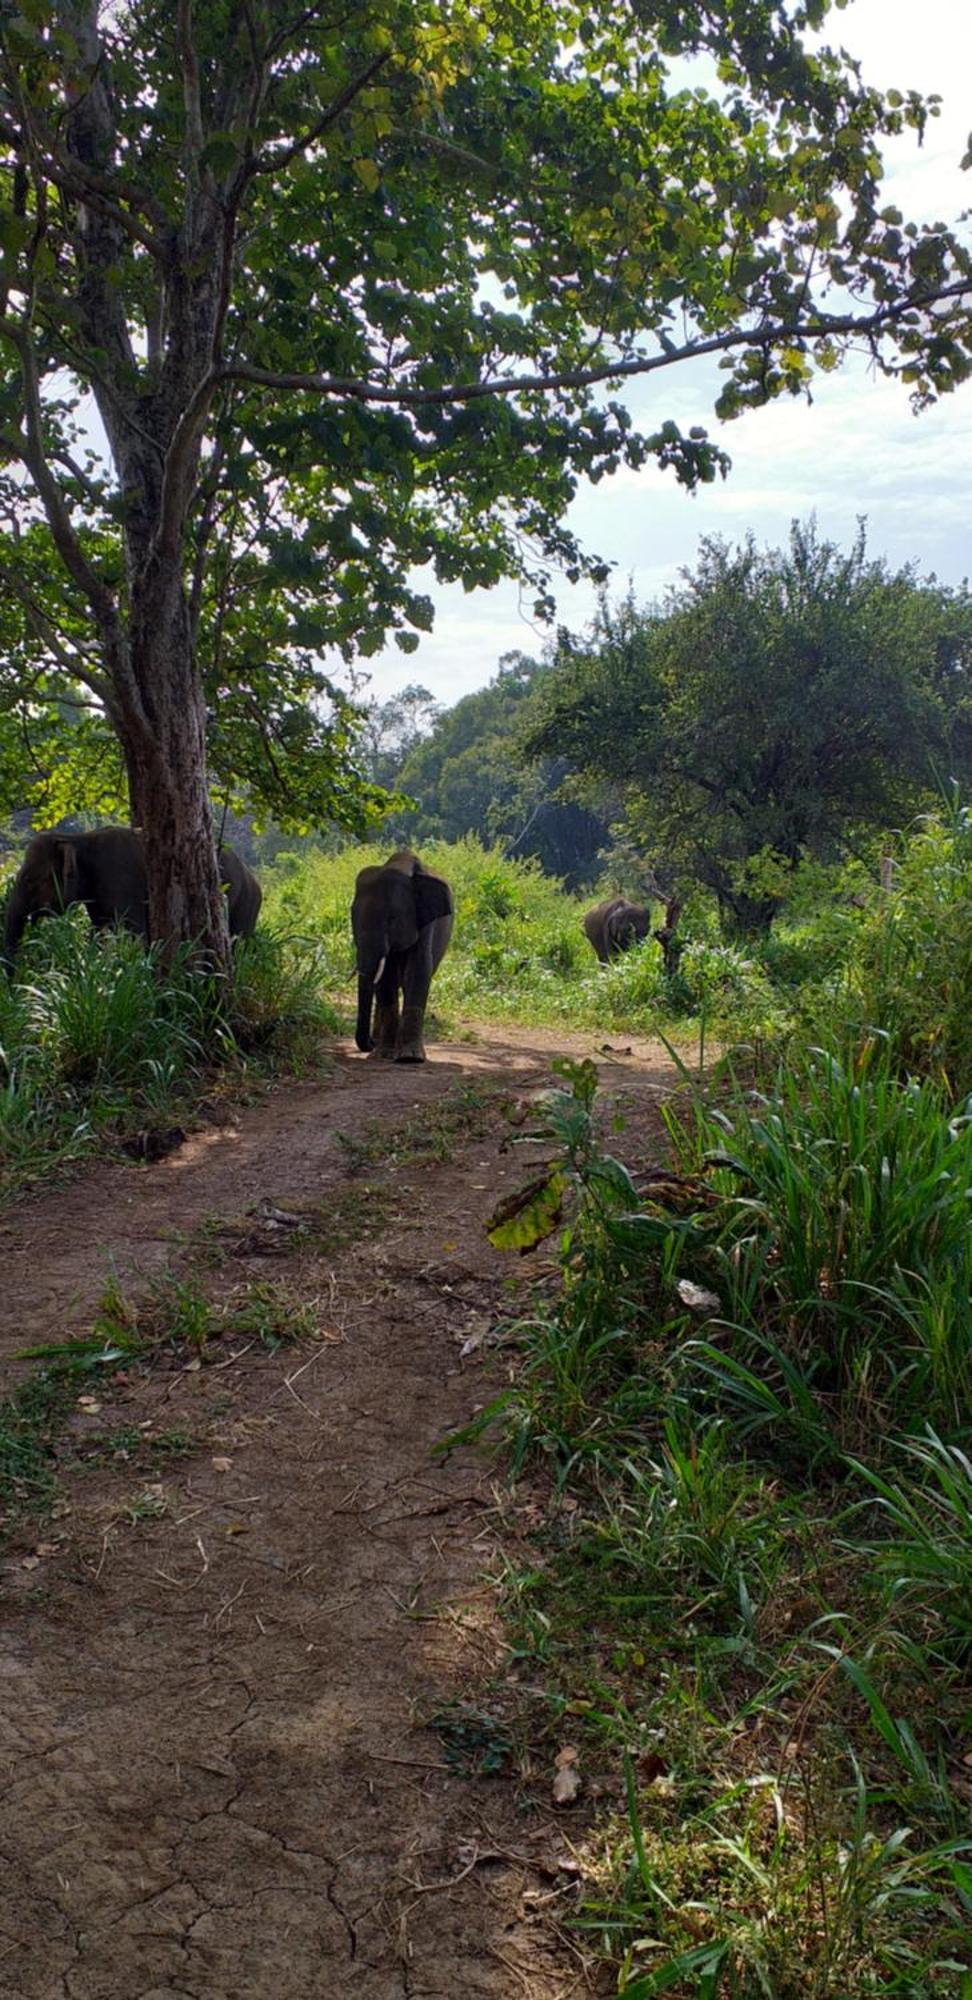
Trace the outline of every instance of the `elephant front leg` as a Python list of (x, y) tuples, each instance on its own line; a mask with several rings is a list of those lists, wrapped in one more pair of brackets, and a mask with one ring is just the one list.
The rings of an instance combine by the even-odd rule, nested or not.
[(423, 1039), (424, 1017), (432, 973), (431, 934), (426, 929), (421, 935), (414, 955), (406, 966), (403, 984), (403, 1006), (396, 1051), (396, 1060), (403, 1063), (424, 1063), (427, 1058)]
[(403, 1063), (421, 1063), (427, 1060), (423, 1037), (424, 1015), (424, 1006), (406, 1006), (402, 1013), (395, 1059)]

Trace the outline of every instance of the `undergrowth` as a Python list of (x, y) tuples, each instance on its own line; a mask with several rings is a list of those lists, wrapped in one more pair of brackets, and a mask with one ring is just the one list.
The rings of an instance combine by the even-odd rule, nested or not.
[(969, 1995), (972, 1889), (967, 1722), (972, 1638), (972, 1463), (969, 1459), (972, 1141), (967, 1108), (951, 1105), (939, 1080), (901, 1077), (893, 1040), (876, 1036), (842, 1055), (800, 1050), (758, 1094), (723, 1066), (702, 1090), (686, 1079), (670, 1110), (671, 1163), (622, 1166), (597, 1137), (594, 1065), (564, 1063), (537, 1130), (554, 1157), (494, 1218), (493, 1241), (523, 1247), (560, 1228), (560, 1288), (519, 1325), (519, 1379), (477, 1422), (503, 1421), (515, 1470), (547, 1468), (552, 1500), (530, 1564), (510, 1565), (504, 1584), (513, 1666), (528, 1683), (534, 1732), (554, 1747), (568, 1733), (605, 1804), (578, 1845), (584, 1881), (575, 1924), (629, 2000), (859, 2000), (888, 1993), (926, 2000)]
[(222, 1075), (233, 1079), (312, 1061), (324, 1032), (337, 1027), (335, 1011), (323, 997), (317, 948), (304, 940), (262, 932), (236, 947), (229, 983), (199, 975), (184, 952), (161, 977), (156, 955), (121, 930), (94, 936), (82, 912), (74, 912), (38, 925), (21, 948), (14, 978), (0, 974), (0, 1189), (8, 1195), (94, 1151), (151, 1128), (174, 1125)]

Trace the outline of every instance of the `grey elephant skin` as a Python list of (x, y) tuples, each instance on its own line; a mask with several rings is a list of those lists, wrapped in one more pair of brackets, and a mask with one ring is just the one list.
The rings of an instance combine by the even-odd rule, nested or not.
[(583, 928), (600, 961), (605, 962), (640, 942), (648, 935), (650, 927), (650, 911), (621, 897), (613, 897), (602, 902), (587, 912), (583, 919)]
[(358, 1001), (355, 1040), (360, 1051), (382, 1058), (410, 1063), (425, 1062), (424, 1017), (432, 977), (447, 948), (453, 925), (453, 897), (446, 880), (425, 870), (420, 860), (409, 850), (399, 850), (384, 863), (362, 869), (357, 876), (351, 915), (358, 975)]
[[(83, 903), (96, 930), (119, 923), (149, 943), (147, 882), (142, 847), (138, 835), (128, 828), (115, 827), (77, 834), (52, 831), (39, 833), (29, 843), (20, 869), (14, 880), (7, 905), (2, 956), (8, 971), (12, 966), (26, 925), (32, 920), (59, 912), (73, 904)], [(260, 883), (234, 850), (223, 846), (219, 851), (220, 871), (227, 890), (229, 931), (232, 936), (250, 936), (254, 930), (262, 899)]]

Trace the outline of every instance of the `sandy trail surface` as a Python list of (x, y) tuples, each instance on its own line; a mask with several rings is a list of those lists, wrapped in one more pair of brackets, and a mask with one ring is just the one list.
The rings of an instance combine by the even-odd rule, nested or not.
[[(282, 1086), (226, 1123), (193, 1135), (157, 1165), (105, 1163), (7, 1213), (0, 1226), (3, 1279), (0, 1385), (5, 1392), (32, 1370), (21, 1349), (91, 1330), (110, 1280), (135, 1309), (157, 1314), (159, 1275), (173, 1273), (188, 1313), (203, 1294), (226, 1330), (197, 1351), (186, 1340), (110, 1376), (100, 1372), (65, 1423), (53, 1518), (16, 1527), (0, 1562), (0, 1994), (14, 2000), (435, 2000), (560, 2000), (586, 1990), (579, 1957), (555, 1919), (571, 1897), (570, 1818), (550, 1805), (550, 1778), (504, 1738), (500, 1695), (507, 1659), (489, 1574), (516, 1528), (483, 1448), (433, 1456), (433, 1447), (502, 1387), (507, 1363), (488, 1335), (524, 1291), (525, 1271), (489, 1248), (482, 1225), (497, 1196), (526, 1176), (508, 1105), (547, 1085), (554, 1053), (595, 1054), (607, 1107), (622, 1101), (636, 1152), (651, 1132), (672, 1074), (659, 1047), (613, 1038), (483, 1028), (467, 1043), (434, 1046), (424, 1069), (375, 1064), (342, 1049), (326, 1079)], [(273, 1326), (241, 1325), (235, 1308), (256, 1290)], [(285, 1301), (299, 1338), (276, 1346)]]

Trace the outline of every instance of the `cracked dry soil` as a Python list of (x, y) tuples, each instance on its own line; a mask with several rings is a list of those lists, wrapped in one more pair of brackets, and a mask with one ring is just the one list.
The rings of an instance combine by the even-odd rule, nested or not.
[[(531, 1274), (489, 1249), (482, 1225), (499, 1192), (525, 1174), (500, 1099), (545, 1085), (555, 1052), (593, 1053), (596, 1038), (487, 1030), (475, 1046), (438, 1045), (425, 1069), (388, 1068), (341, 1052), (328, 1081), (286, 1086), (224, 1128), (195, 1136), (158, 1165), (99, 1164), (68, 1187), (26, 1203), (0, 1225), (6, 1300), (0, 1339), (0, 1389), (23, 1375), (18, 1349), (90, 1328), (111, 1268), (136, 1298), (163, 1267), (180, 1270), (208, 1244), (204, 1283), (211, 1296), (270, 1279), (312, 1306), (317, 1335), (274, 1351), (239, 1336), (212, 1343), (201, 1363), (182, 1350), (98, 1383), (67, 1425), (55, 1519), (11, 1545), (0, 1566), (0, 1990), (6, 2000), (170, 2000), (560, 2000), (586, 1989), (578, 1959), (555, 1922), (570, 1900), (569, 1819), (549, 1805), (549, 1774), (515, 1754), (496, 1777), (457, 1768), (431, 1719), (457, 1702), (487, 1711), (503, 1682), (505, 1657), (488, 1576), (499, 1544), (517, 1531), (497, 1507), (488, 1454), (465, 1448), (435, 1459), (431, 1447), (502, 1385), (502, 1355), (484, 1355), (481, 1336)], [(489, 1098), (443, 1160), (374, 1142), (455, 1099), (458, 1084)], [(661, 1051), (644, 1046), (605, 1067), (604, 1085), (647, 1121), (667, 1078)], [(301, 1214), (308, 1226), (273, 1240), (257, 1219), (264, 1203)]]

